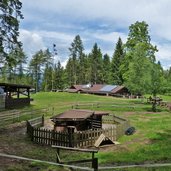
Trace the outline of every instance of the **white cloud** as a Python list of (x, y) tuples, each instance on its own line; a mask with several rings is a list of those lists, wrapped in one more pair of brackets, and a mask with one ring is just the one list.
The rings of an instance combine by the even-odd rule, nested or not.
[(33, 55), (36, 52), (41, 49), (45, 49), (45, 45), (41, 36), (39, 34), (26, 30), (22, 29), (20, 30), (20, 34), (19, 38), (20, 40), (23, 44), (23, 48), (25, 52), (29, 55)]
[(100, 41), (105, 41), (115, 43), (117, 42), (119, 37), (121, 38), (123, 42), (126, 42), (127, 36), (127, 35), (121, 32), (117, 32), (105, 33), (99, 33), (101, 32), (97, 33), (95, 32), (93, 35), (93, 37), (102, 40)]
[[(167, 60), (167, 61), (171, 60), (171, 47), (170, 49), (171, 45), (169, 44), (163, 44), (161, 45), (157, 45), (157, 46), (159, 50), (156, 54), (158, 60)], [(171, 66), (171, 61), (170, 64)]]
[(56, 31), (56, 32), (54, 31), (50, 31), (40, 30), (38, 31), (34, 31), (42, 37), (55, 40), (60, 41), (60, 43), (68, 44), (68, 43), (72, 42), (75, 36), (75, 35), (65, 33)]
[[(109, 55), (113, 54), (114, 46), (120, 36), (125, 43), (129, 25), (138, 21), (146, 21), (149, 25), (150, 35), (153, 41), (156, 42), (159, 51), (156, 55), (158, 60), (162, 62), (164, 67), (166, 67), (166, 60), (168, 65), (171, 65), (171, 60), (170, 56), (171, 52), (170, 48), (171, 46), (171, 9), (170, 11), (171, 4), (171, 0), (143, 0), (139, 1), (135, 0), (88, 0), (84, 1), (78, 0), (50, 0), (50, 2), (46, 0), (21, 0), (23, 3), (23, 8), (22, 10), (25, 17), (23, 28), (25, 32), (21, 33), (25, 36), (20, 36), (22, 39), (24, 44), (24, 48), (33, 50), (45, 47), (45, 44), (52, 42), (58, 44), (59, 52), (65, 62), (68, 54), (68, 48), (76, 35), (79, 34), (88, 49), (91, 49), (90, 45), (98, 39), (100, 43), (101, 48), (104, 53), (109, 52)], [(27, 32), (26, 31), (26, 26), (28, 24)], [(86, 52), (90, 50), (85, 49)]]

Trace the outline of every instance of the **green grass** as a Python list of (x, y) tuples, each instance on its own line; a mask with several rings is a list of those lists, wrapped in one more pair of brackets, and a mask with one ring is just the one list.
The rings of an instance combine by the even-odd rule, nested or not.
[[(108, 103), (112, 103), (117, 106), (103, 106), (98, 108), (92, 105), (84, 107), (83, 108), (94, 110), (104, 110), (117, 115), (122, 116), (130, 120), (131, 125), (135, 127), (136, 131), (134, 135), (128, 136), (123, 136), (118, 140), (121, 144), (119, 145), (101, 148), (98, 154), (99, 162), (101, 166), (112, 165), (135, 164), (163, 162), (171, 162), (171, 116), (170, 118), (171, 113), (166, 108), (160, 107), (156, 107), (161, 111), (155, 113), (151, 112), (151, 104), (142, 103), (142, 99), (127, 99), (93, 95), (81, 94), (74, 94), (59, 92), (52, 92), (48, 93), (39, 93), (32, 95), (33, 101), (29, 109), (48, 108), (49, 112), (47, 113), (46, 118), (49, 118), (53, 114), (57, 114), (61, 112), (66, 110), (71, 109), (74, 104), (86, 103), (90, 103), (90, 104), (98, 102), (104, 104)], [(2, 142), (1, 148), (10, 147), (11, 150), (7, 152), (22, 156), (27, 157), (34, 157), (35, 159), (39, 159), (51, 161), (55, 161), (55, 150), (50, 148), (34, 144), (27, 138), (25, 134), (21, 136), (9, 136), (9, 134), (1, 133), (0, 136), (0, 143)], [(73, 160), (80, 157), (80, 154), (75, 154), (69, 156), (67, 152), (62, 152), (62, 158), (65, 160)], [(163, 100), (171, 101), (171, 96), (162, 96)], [(89, 157), (86, 155), (81, 156), (84, 158)]]

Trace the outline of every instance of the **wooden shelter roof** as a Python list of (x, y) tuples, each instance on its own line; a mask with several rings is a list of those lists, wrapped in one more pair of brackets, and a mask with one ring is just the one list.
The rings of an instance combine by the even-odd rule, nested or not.
[(28, 89), (32, 88), (32, 86), (26, 85), (17, 84), (5, 83), (0, 83), (0, 86), (5, 87), (18, 88), (30, 88)]
[(74, 121), (79, 121), (84, 120), (92, 116), (93, 115), (107, 115), (110, 113), (101, 111), (82, 110), (68, 110), (70, 111), (65, 111), (65, 112), (58, 115), (54, 116), (51, 118), (54, 122), (57, 121), (63, 121), (61, 120), (65, 121), (69, 120)]

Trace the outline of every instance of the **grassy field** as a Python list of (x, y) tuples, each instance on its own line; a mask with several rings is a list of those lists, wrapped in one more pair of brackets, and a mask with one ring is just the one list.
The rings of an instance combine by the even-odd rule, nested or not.
[[(100, 166), (107, 166), (120, 165), (131, 164), (154, 163), (160, 163), (171, 162), (171, 112), (167, 109), (162, 107), (158, 107), (158, 112), (155, 113), (151, 112), (151, 105), (145, 103), (145, 100), (137, 99), (126, 99), (102, 96), (91, 95), (81, 94), (73, 94), (52, 92), (50, 93), (39, 93), (32, 95), (33, 101), (30, 107), (31, 109), (44, 108), (50, 109), (46, 116), (47, 120), (52, 114), (57, 114), (68, 109), (71, 109), (73, 105), (86, 103), (90, 105), (82, 107), (85, 108), (95, 110), (104, 110), (108, 111), (113, 114), (124, 117), (130, 120), (131, 125), (135, 127), (136, 131), (134, 135), (128, 136), (124, 136), (119, 139), (120, 145), (117, 145), (102, 147), (97, 155), (99, 160)], [(55, 161), (55, 151), (49, 147), (46, 147), (34, 144), (29, 140), (25, 133), (25, 129), (21, 126), (23, 122), (9, 126), (8, 128), (0, 130), (0, 152), (8, 153), (26, 157), (51, 161)], [(67, 152), (63, 152), (62, 156), (65, 160), (69, 160), (73, 158), (80, 158), (80, 154), (72, 154), (68, 155)], [(167, 96), (163, 96), (163, 100), (171, 101), (171, 97)], [(97, 108), (96, 105), (91, 105), (97, 103), (104, 104)], [(28, 168), (32, 167), (33, 163), (31, 163), (27, 166)], [(48, 168), (44, 165), (42, 169), (46, 170)], [(171, 168), (162, 168), (162, 170), (167, 170), (171, 169)], [(112, 106), (105, 105), (112, 102)], [(22, 164), (19, 164), (18, 167), (19, 168)], [(82, 156), (87, 158), (87, 155)], [(39, 165), (34, 167), (40, 167)]]

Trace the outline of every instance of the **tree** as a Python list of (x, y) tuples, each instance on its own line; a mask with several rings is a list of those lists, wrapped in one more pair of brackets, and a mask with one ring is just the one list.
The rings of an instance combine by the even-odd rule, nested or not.
[(83, 52), (84, 49), (82, 41), (79, 35), (77, 35), (74, 39), (72, 43), (71, 42), (71, 47), (69, 48), (70, 54), (70, 70), (72, 73), (71, 75), (72, 79), (71, 77), (72, 83), (70, 84), (75, 84), (79, 83), (79, 77), (82, 77), (78, 75), (82, 73), (79, 72), (79, 62), (82, 62), (83, 56), (84, 55)]
[(103, 75), (102, 74), (103, 63), (101, 49), (99, 48), (98, 47), (96, 42), (93, 47), (92, 51), (90, 55), (91, 71), (90, 70), (91, 74), (91, 83), (96, 84), (104, 82), (102, 80)]
[[(163, 70), (163, 69), (160, 64), (160, 62), (156, 63), (153, 63), (151, 71), (151, 86), (150, 88), (151, 92), (150, 92), (153, 96), (154, 97), (156, 98), (157, 94), (160, 93), (164, 92), (165, 91), (166, 81), (164, 77)], [(157, 101), (154, 101), (152, 106), (152, 110), (155, 111), (156, 111)]]
[(105, 54), (103, 58), (103, 80), (102, 78), (103, 82), (103, 83), (108, 84), (112, 83), (111, 82), (111, 67), (110, 58), (108, 54)]
[(83, 84), (87, 83), (87, 56), (84, 54), (82, 54), (78, 60), (78, 82), (79, 84)]
[(7, 55), (6, 60), (5, 66), (6, 66), (8, 74), (8, 75), (7, 79), (8, 77), (9, 82), (17, 83), (21, 81), (22, 81), (22, 78), (24, 75), (23, 63), (24, 65), (26, 62), (27, 57), (22, 48), (17, 48), (13, 50)]
[(52, 90), (52, 80), (53, 82), (52, 78), (53, 70), (52, 65), (47, 63), (44, 70), (42, 82), (42, 90), (46, 92)]
[(123, 44), (121, 39), (120, 36), (116, 45), (115, 52), (114, 52), (111, 64), (111, 67), (112, 77), (114, 84), (118, 85), (122, 85), (123, 84), (123, 80), (121, 70), (120, 72), (120, 67), (123, 61), (124, 57)]
[(129, 60), (128, 67), (129, 68), (124, 74), (123, 72), (124, 83), (127, 88), (134, 94), (143, 94), (149, 92), (151, 81), (151, 72), (152, 64), (150, 60), (146, 56), (146, 52), (144, 43), (141, 43), (136, 45), (135, 44), (134, 51), (128, 53), (126, 57), (130, 57), (128, 55), (130, 55), (132, 60), (130, 62)]
[(48, 49), (44, 51), (41, 50), (37, 52), (36, 53), (32, 58), (30, 62), (30, 72), (33, 77), (35, 88), (36, 86), (36, 91), (39, 91), (40, 89), (40, 84), (42, 80), (41, 78), (41, 74), (42, 74), (46, 64), (51, 64), (52, 62), (52, 56)]
[[(131, 92), (139, 94), (149, 93), (153, 93), (154, 98), (159, 91), (159, 88), (161, 83), (159, 76), (158, 77), (159, 72), (156, 62), (155, 56), (155, 52), (157, 52), (157, 47), (152, 45), (150, 41), (151, 41), (148, 31), (148, 23), (147, 25), (144, 21), (142, 22), (137, 22), (129, 27), (130, 32), (129, 33), (127, 41), (125, 45), (126, 55), (124, 61), (124, 62), (121, 67), (121, 69), (123, 73), (124, 84), (128, 87)], [(155, 110), (155, 104), (154, 103), (152, 109)], [(156, 84), (157, 79), (158, 83)]]
[(54, 77), (54, 81), (55, 89), (59, 90), (63, 90), (64, 88), (64, 83), (65, 85), (64, 80), (64, 70), (62, 66), (61, 65), (60, 61), (59, 60), (56, 66), (55, 64)]
[(19, 31), (19, 20), (24, 18), (21, 12), (22, 4), (19, 0), (1, 0), (0, 5), (0, 35), (1, 33), (0, 40), (0, 61), (1, 63), (6, 61), (6, 58), (9, 53), (17, 47), (21, 48), (21, 43), (22, 42), (18, 41)]
[(71, 58), (69, 58), (66, 65), (66, 70), (65, 68), (67, 75), (68, 85), (71, 86), (74, 84), (74, 80), (73, 77), (74, 79), (72, 68), (73, 64), (71, 63), (73, 62)]

